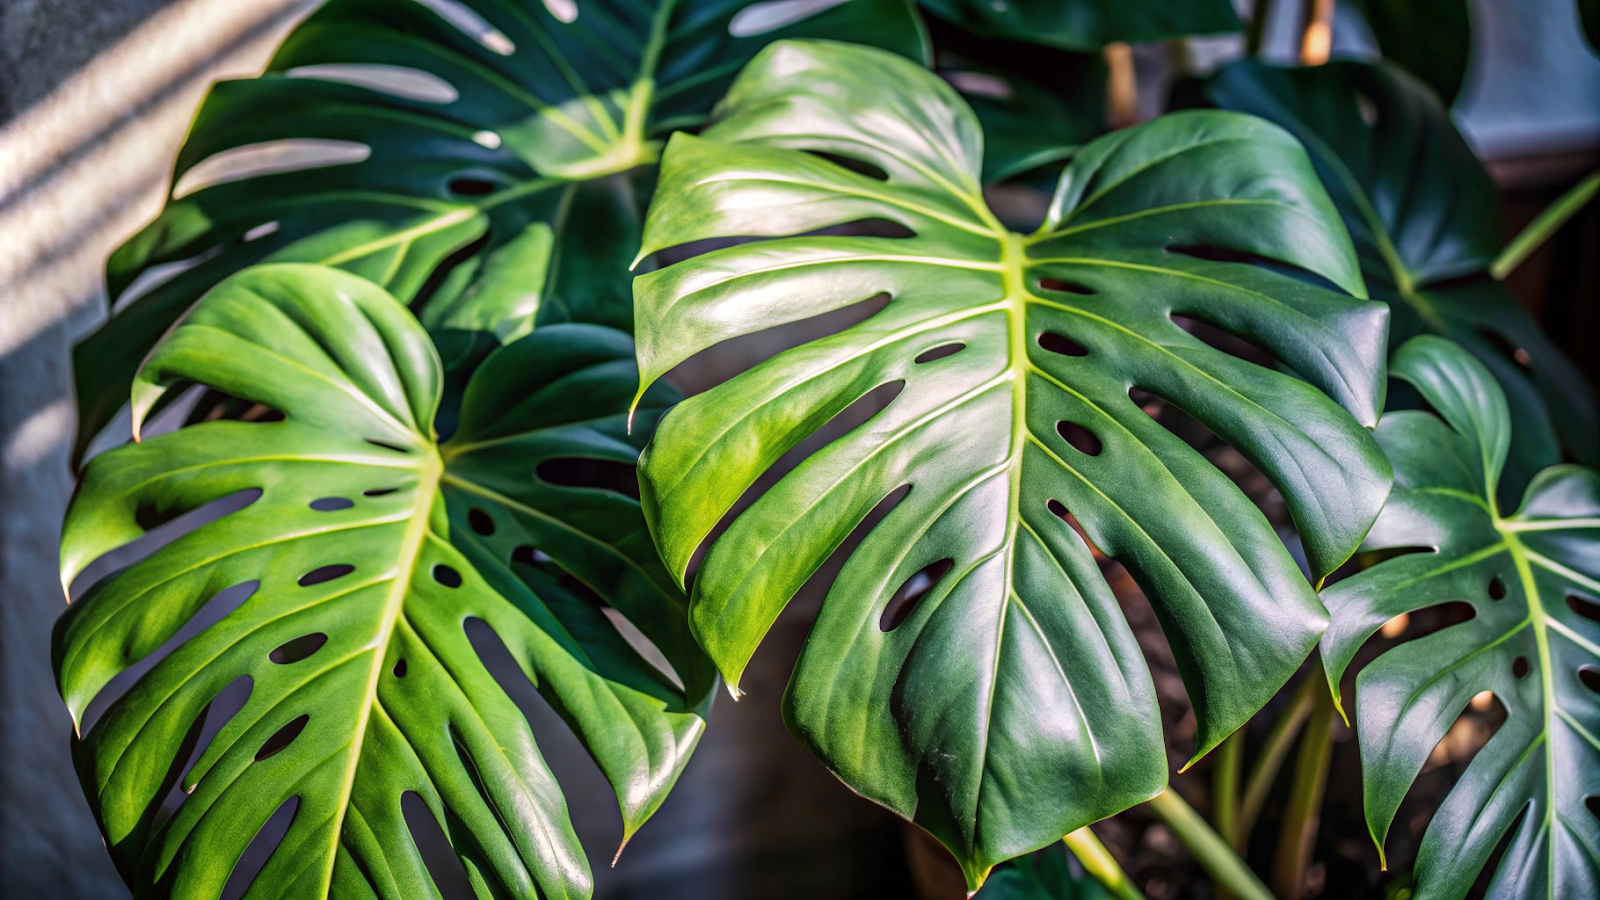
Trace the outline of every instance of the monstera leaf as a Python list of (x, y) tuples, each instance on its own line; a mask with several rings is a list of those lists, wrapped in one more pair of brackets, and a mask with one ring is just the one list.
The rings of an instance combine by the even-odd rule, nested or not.
[[(665, 133), (701, 121), (739, 67), (770, 40), (791, 35), (817, 35), (872, 43), (921, 57), (921, 25), (907, 0), (858, 0), (764, 13), (752, 0), (563, 0), (331, 0), (289, 36), (261, 78), (219, 83), (207, 98), (175, 165), (174, 185), (209, 161), (233, 159), (235, 179), (174, 197), (157, 220), (112, 255), (106, 278), (118, 314), (76, 349), (76, 378), (81, 413), (78, 454), (125, 402), (130, 379), (150, 347), (199, 296), (228, 274), (262, 260), (330, 263), (368, 277), (415, 307), (430, 331), (465, 330), (516, 338), (538, 322), (587, 321), (627, 329), (631, 304), (624, 272), (639, 239), (639, 193), (648, 190), (649, 173), (621, 175), (654, 162)], [(279, 172), (297, 154), (302, 169)]]
[(1017, 859), (995, 871), (973, 900), (1110, 900), (1112, 895), (1090, 875), (1075, 872), (1066, 845), (1058, 842), (1035, 853)]
[(1600, 476), (1591, 469), (1562, 464), (1538, 473), (1515, 515), (1501, 517), (1496, 488), (1512, 437), (1506, 397), (1484, 366), (1446, 340), (1424, 335), (1402, 346), (1392, 361), (1390, 373), (1414, 385), (1438, 412), (1406, 411), (1385, 414), (1376, 436), (1395, 466), (1395, 489), (1368, 540), (1370, 549), (1423, 548), (1369, 568), (1323, 593), (1334, 620), (1323, 641), (1324, 660), (1333, 690), (1363, 641), (1393, 616), (1453, 600), (1472, 604), (1473, 618), (1392, 649), (1364, 668), (1357, 679), (1356, 700), (1369, 827), (1380, 848), (1404, 795), (1434, 747), (1477, 691), (1492, 690), (1505, 706), (1508, 718), (1472, 761), (1427, 828), (1416, 864), (1417, 898), (1464, 898), (1502, 837), (1514, 828), (1487, 894), (1493, 898), (1588, 897), (1600, 890), (1600, 825), (1593, 796), (1600, 794)]
[[(798, 235), (718, 249), (635, 280), (643, 385), (699, 351), (731, 338), (889, 295), (888, 305), (862, 323), (788, 351), (672, 409), (641, 462), (644, 507), (663, 557), (679, 579), (718, 523), (730, 517), (692, 582), (691, 627), (732, 686), (782, 607), (875, 507), (898, 500), (849, 557), (825, 601), (791, 681), (785, 711), (791, 727), (851, 788), (921, 823), (954, 850), (974, 888), (990, 867), (1158, 793), (1166, 777), (1154, 692), (1131, 635), (1069, 513), (1099, 549), (1129, 565), (1159, 609), (1195, 704), (1202, 754), (1247, 719), (1293, 672), (1321, 635), (1325, 613), (1265, 518), (1228, 479), (1141, 409), (1130, 388), (1163, 398), (1232, 443), (1277, 482), (1302, 529), (1318, 577), (1357, 547), (1388, 490), (1389, 469), (1367, 431), (1380, 401), (1384, 308), (1310, 283), (1320, 277), (1359, 293), (1355, 256), (1302, 151), (1287, 133), (1251, 117), (1212, 112), (1173, 116), (1090, 143), (1065, 172), (1043, 228), (1029, 237), (1007, 232), (984, 204), (978, 181), (984, 152), (975, 116), (949, 86), (913, 63), (876, 50), (829, 43), (781, 42), (758, 55), (734, 85), (705, 137), (673, 136), (645, 230), (644, 252), (712, 237)], [(887, 407), (797, 465), (738, 515), (729, 510), (786, 453), (876, 388), (899, 391)], [(1202, 318), (1272, 352), (1307, 380), (1241, 361), (1194, 338), (1172, 316)], [(806, 233), (861, 219), (890, 219), (914, 237), (849, 237)], [(913, 607), (887, 609), (902, 586), (942, 574)]]
[(1445, 109), (1414, 79), (1392, 66), (1338, 62), (1315, 68), (1281, 69), (1246, 60), (1223, 69), (1207, 87), (1215, 104), (1263, 116), (1289, 129), (1306, 144), (1360, 251), (1364, 278), (1375, 299), (1390, 302), (1394, 315), (1390, 341), (1396, 346), (1419, 333), (1436, 333), (1462, 344), (1491, 370), (1510, 397), (1513, 435), (1502, 498), (1513, 500), (1537, 471), (1562, 459), (1561, 442), (1583, 464), (1600, 465), (1600, 405), (1580, 372), (1560, 352), (1506, 288), (1486, 274), (1500, 244), (1501, 219), (1497, 193), (1489, 175), (1454, 128)]
[[(108, 681), (168, 641), (226, 587), (252, 585), (250, 597), (159, 660), (74, 745), (83, 785), (123, 874), (139, 895), (217, 897), (246, 846), (276, 809), (298, 797), (292, 823), (250, 896), (438, 897), (402, 816), (402, 794), (417, 793), (448, 835), (480, 896), (588, 897), (591, 876), (556, 783), (522, 714), (481, 661), (465, 627), (476, 619), (492, 628), (526, 675), (579, 736), (617, 792), (627, 835), (651, 815), (673, 784), (702, 732), (715, 679), (684, 625), (684, 600), (656, 561), (635, 500), (615, 492), (546, 479), (552, 465), (572, 460), (627, 466), (634, 457), (624, 414), (635, 383), (627, 336), (595, 325), (545, 327), (491, 355), (467, 390), (458, 432), (436, 445), (431, 421), (439, 399), (440, 363), (427, 336), (403, 306), (368, 280), (305, 264), (251, 268), (217, 286), (151, 355), (134, 386), (135, 422), (173, 383), (202, 382), (282, 412), (281, 422), (210, 422), (95, 457), (67, 516), (61, 570), (67, 584), (93, 559), (144, 534), (149, 525), (245, 490), (259, 491), (254, 503), (192, 531), (92, 587), (58, 622), (54, 646), (59, 686), (77, 722)], [(186, 770), (196, 720), (221, 690), (245, 676), (250, 697)], [(683, 686), (644, 659), (607, 617), (608, 606), (623, 614), (666, 656)], [(168, 819), (159, 810), (174, 783), (189, 794)]]
[(1229, 0), (1191, 0), (1182, 4), (1158, 0), (1012, 0), (1003, 3), (992, 0), (920, 0), (923, 7), (963, 29), (977, 34), (1033, 42), (1071, 50), (1098, 50), (1108, 43), (1153, 41), (1189, 35), (1239, 31), (1241, 24)]

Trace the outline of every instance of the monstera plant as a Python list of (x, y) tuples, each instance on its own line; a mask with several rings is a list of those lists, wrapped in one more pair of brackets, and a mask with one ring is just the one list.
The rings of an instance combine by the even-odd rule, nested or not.
[[(536, 690), (594, 761), (617, 799), (624, 843), (661, 807), (709, 726), (718, 685), (780, 709), (791, 732), (849, 788), (927, 830), (956, 860), (948, 876), (986, 900), (1141, 896), (1123, 851), (1087, 826), (1136, 806), (1170, 826), (1224, 896), (1266, 898), (1249, 835), (1302, 728), (1272, 881), (1279, 896), (1300, 896), (1345, 672), (1352, 669), (1374, 873), (1401, 799), (1469, 697), (1492, 690), (1509, 716), (1435, 814), (1404, 889), (1423, 897), (1590, 896), (1598, 886), (1600, 487), (1592, 470), (1600, 443), (1590, 388), (1499, 280), (1600, 187), (1594, 177), (1508, 246), (1490, 179), (1425, 83), (1382, 61), (1292, 69), (1238, 61), (1185, 92), (1189, 109), (1106, 134), (1110, 44), (1238, 30), (1233, 3), (1144, 0), (329, 0), (289, 36), (261, 77), (216, 85), (178, 156), (166, 209), (109, 259), (110, 318), (76, 349), (80, 458), (125, 406), (135, 442), (89, 456), (62, 532), (62, 580), (72, 600), (53, 637), (57, 684), (77, 726), (71, 754), (111, 856), (138, 897), (455, 897), (417, 822), (432, 822), (475, 897), (590, 897), (596, 878), (524, 699)], [(1447, 93), (1462, 80), (1461, 12), (1424, 47), (1394, 42), (1415, 4), (1361, 3), (1383, 48)], [(757, 647), (805, 584), (825, 593), (781, 699), (745, 676)], [(1472, 618), (1368, 660), (1359, 647), (1395, 616), (1457, 600)], [(747, 335), (783, 350), (686, 399), (669, 383)], [(1157, 687), (1181, 681), (1192, 727), (1164, 728)], [(1194, 765), (1213, 772), (1213, 793), (1189, 807)], [(1241, 797), (1245, 740), (1259, 757)]]

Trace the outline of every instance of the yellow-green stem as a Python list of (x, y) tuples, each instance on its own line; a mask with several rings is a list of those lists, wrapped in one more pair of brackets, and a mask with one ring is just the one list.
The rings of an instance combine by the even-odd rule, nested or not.
[(1148, 803), (1148, 808), (1171, 829), (1219, 888), (1224, 888), (1242, 900), (1274, 900), (1262, 883), (1228, 844), (1187, 802), (1169, 787)]
[(1544, 210), (1507, 245), (1491, 264), (1490, 273), (1496, 280), (1503, 280), (1600, 191), (1600, 170), (1596, 170), (1584, 179)]
[(1287, 709), (1275, 721), (1250, 771), (1236, 821), (1235, 849), (1242, 853), (1270, 790), (1293, 743), (1311, 712), (1318, 691), (1327, 691), (1319, 672), (1310, 671), (1296, 690)]
[(1314, 701), (1304, 736), (1297, 756), (1289, 800), (1274, 862), (1272, 877), (1273, 889), (1279, 900), (1300, 900), (1303, 894), (1306, 873), (1319, 827), (1321, 807), (1331, 756), (1331, 736), (1334, 716), (1331, 692), (1325, 689), (1314, 691)]
[(1064, 842), (1090, 875), (1097, 879), (1117, 900), (1145, 900), (1143, 894), (1137, 889), (1109, 851), (1087, 825), (1067, 835)]

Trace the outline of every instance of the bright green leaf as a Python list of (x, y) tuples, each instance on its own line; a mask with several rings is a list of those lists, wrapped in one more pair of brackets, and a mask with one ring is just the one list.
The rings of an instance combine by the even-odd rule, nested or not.
[[(404, 792), (417, 792), (445, 830), (481, 896), (588, 897), (591, 876), (561, 795), (523, 716), (481, 662), (465, 627), (475, 619), (491, 627), (527, 676), (578, 735), (617, 792), (626, 836), (662, 803), (703, 730), (715, 679), (685, 627), (684, 600), (656, 559), (635, 500), (610, 490), (546, 479), (547, 466), (575, 459), (632, 470), (638, 439), (626, 435), (626, 407), (636, 384), (628, 336), (596, 325), (553, 325), (491, 354), (468, 386), (456, 435), (441, 445), (433, 437), (442, 371), (429, 338), (404, 307), (374, 284), (338, 270), (301, 264), (251, 268), (217, 286), (151, 355), (133, 388), (136, 422), (174, 383), (203, 383), (283, 413), (282, 421), (204, 423), (108, 452), (92, 460), (63, 528), (62, 577), (69, 584), (94, 558), (143, 536), (149, 526), (246, 490), (261, 492), (248, 506), (203, 525), (98, 583), (73, 603), (56, 628), (54, 666), (75, 722), (110, 680), (161, 646), (226, 587), (254, 585), (248, 600), (162, 658), (99, 718), (75, 747), (82, 782), (118, 864), (138, 895), (217, 896), (247, 844), (276, 809), (298, 796), (293, 824), (249, 896), (297, 898), (330, 896), (437, 897), (400, 810)], [(185, 773), (191, 727), (219, 692), (243, 675), (251, 680), (250, 697)], [(684, 686), (646, 661), (610, 621), (601, 603), (624, 615), (664, 654)], [(157, 813), (179, 775), (187, 797), (168, 820)], [(649, 397), (646, 424), (668, 396)]]
[[(705, 238), (776, 237), (719, 249), (641, 277), (634, 283), (643, 385), (718, 342), (888, 295), (887, 307), (864, 322), (780, 355), (672, 409), (641, 463), (645, 509), (661, 552), (675, 577), (749, 488), (787, 452), (876, 387), (902, 386), (887, 408), (801, 463), (733, 520), (711, 547), (693, 582), (691, 624), (732, 686), (781, 609), (873, 508), (907, 484), (911, 488), (850, 556), (822, 608), (785, 699), (790, 726), (851, 788), (925, 826), (954, 851), (975, 887), (990, 867), (1153, 795), (1165, 784), (1165, 757), (1150, 678), (1089, 550), (1064, 519), (1069, 510), (1098, 548), (1126, 563), (1156, 604), (1195, 703), (1202, 753), (1242, 723), (1284, 683), (1318, 640), (1325, 613), (1266, 519), (1229, 480), (1131, 400), (1130, 388), (1149, 392), (1205, 424), (1275, 480), (1301, 528), (1317, 576), (1335, 568), (1360, 542), (1388, 490), (1389, 471), (1368, 431), (1380, 403), (1385, 309), (1311, 282), (1320, 277), (1359, 293), (1356, 258), (1301, 148), (1287, 133), (1251, 117), (1215, 112), (1175, 115), (1092, 142), (1064, 173), (1045, 226), (1029, 237), (1005, 231), (981, 197), (982, 138), (973, 113), (948, 85), (912, 62), (875, 50), (830, 43), (781, 42), (759, 55), (736, 82), (706, 135), (673, 137), (645, 230), (645, 253)], [(1172, 315), (1200, 318), (1261, 346), (1308, 380), (1248, 363), (1195, 339)], [(919, 572), (943, 560), (948, 569), (896, 628), (879, 624), (892, 595)], [(901, 223), (914, 237), (849, 237), (806, 233), (873, 217)], [(815, 153), (848, 158), (887, 175), (860, 174)], [(1062, 436), (1065, 422), (1091, 435), (1079, 448)]]
[[(414, 307), (430, 330), (475, 329), (515, 338), (537, 322), (581, 321), (629, 329), (631, 302), (623, 272), (638, 242), (641, 204), (662, 139), (674, 129), (701, 123), (740, 66), (769, 41), (786, 36), (823, 36), (867, 42), (922, 58), (925, 38), (910, 0), (851, 0), (764, 19), (753, 0), (585, 0), (565, 22), (540, 0), (330, 0), (289, 36), (261, 78), (218, 83), (203, 104), (174, 168), (174, 185), (207, 161), (245, 151), (256, 170), (173, 199), (157, 219), (112, 255), (106, 277), (117, 314), (76, 349), (80, 415), (77, 455), (123, 405), (133, 374), (149, 349), (199, 296), (227, 275), (262, 260), (333, 264), (371, 279)], [(277, 172), (308, 139), (368, 152), (362, 161), (331, 165), (301, 156), (298, 170)]]
[(1513, 424), (1505, 396), (1486, 367), (1441, 337), (1423, 336), (1404, 344), (1391, 362), (1391, 374), (1412, 384), (1439, 414), (1414, 410), (1386, 414), (1376, 435), (1395, 467), (1395, 489), (1365, 544), (1366, 549), (1425, 548), (1378, 564), (1323, 592), (1333, 621), (1323, 641), (1324, 662), (1334, 690), (1363, 642), (1394, 616), (1452, 601), (1471, 603), (1473, 618), (1399, 646), (1366, 666), (1357, 678), (1356, 703), (1369, 827), (1380, 849), (1401, 802), (1429, 755), (1476, 693), (1491, 690), (1505, 707), (1508, 718), (1472, 761), (1429, 825), (1416, 860), (1416, 898), (1464, 898), (1504, 834), (1519, 821), (1489, 888), (1489, 898), (1587, 898), (1600, 890), (1600, 821), (1586, 801), (1600, 792), (1600, 475), (1591, 469), (1559, 464), (1536, 475), (1515, 515), (1501, 517), (1496, 497)]
[(1509, 396), (1514, 435), (1502, 500), (1513, 500), (1537, 471), (1560, 460), (1562, 441), (1580, 463), (1600, 465), (1600, 405), (1583, 376), (1541, 330), (1519, 301), (1487, 272), (1500, 246), (1502, 222), (1497, 190), (1484, 167), (1452, 125), (1448, 113), (1419, 82), (1392, 66), (1339, 62), (1313, 68), (1283, 69), (1245, 60), (1225, 68), (1208, 84), (1208, 96), (1218, 105), (1263, 116), (1287, 128), (1305, 143), (1358, 248), (1365, 280), (1374, 298), (1390, 303), (1394, 316), (1390, 339), (1394, 347), (1423, 332), (1442, 335), (1466, 347), (1492, 371)]

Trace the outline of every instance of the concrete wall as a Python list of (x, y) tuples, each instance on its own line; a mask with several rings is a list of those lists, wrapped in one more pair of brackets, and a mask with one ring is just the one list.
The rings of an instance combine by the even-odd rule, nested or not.
[(127, 895), (108, 860), (67, 757), (70, 721), (51, 685), (49, 631), (64, 602), (56, 573), (57, 527), (73, 486), (66, 460), (73, 429), (69, 347), (103, 317), (102, 265), (109, 251), (159, 210), (173, 158), (207, 85), (216, 78), (258, 72), (283, 34), (316, 0), (0, 0), (0, 808), (0, 896), (15, 898), (103, 898)]

